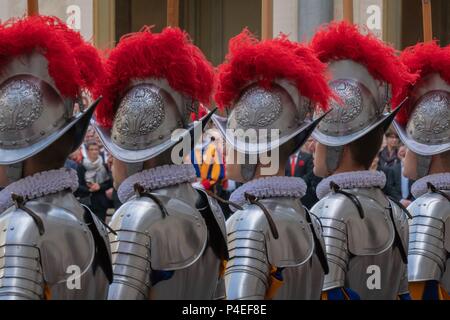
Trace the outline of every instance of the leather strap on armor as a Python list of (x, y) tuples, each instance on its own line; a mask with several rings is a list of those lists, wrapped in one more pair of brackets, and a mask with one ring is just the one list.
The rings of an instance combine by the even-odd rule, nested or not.
[(263, 212), (269, 224), (270, 229), (274, 239), (278, 239), (279, 238), (279, 234), (275, 223), (270, 214), (270, 213), (264, 205), (258, 201), (258, 198), (248, 193), (244, 193), (245, 197), (247, 201), (251, 204), (253, 204), (259, 207)]
[(161, 211), (162, 213), (163, 219), (170, 215), (169, 214), (167, 210), (163, 204), (158, 197), (153, 194), (146, 192), (145, 191), (144, 187), (138, 184), (136, 184), (134, 185), (134, 189), (135, 191), (137, 196), (140, 197), (144, 196), (149, 198), (155, 202)]
[(344, 191), (340, 189), (339, 185), (338, 185), (332, 181), (330, 183), (330, 187), (333, 191), (333, 192), (341, 194), (345, 196), (351, 200), (356, 207), (361, 218), (362, 219), (364, 219), (364, 211), (360, 202), (356, 196), (350, 193)]
[(15, 204), (16, 208), (20, 209), (27, 213), (33, 220), (38, 228), (39, 234), (42, 236), (45, 232), (45, 228), (42, 219), (35, 213), (30, 209), (25, 206), (25, 200), (23, 197), (13, 193), (11, 196)]
[(442, 196), (450, 202), (450, 196), (444, 192), (443, 192), (435, 187), (432, 183), (428, 182), (427, 183), (428, 189), (433, 193), (434, 193), (438, 194)]

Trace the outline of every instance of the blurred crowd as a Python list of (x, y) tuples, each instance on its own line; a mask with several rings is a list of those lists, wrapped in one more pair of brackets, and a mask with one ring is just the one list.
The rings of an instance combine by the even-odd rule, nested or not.
[[(121, 205), (114, 187), (112, 174), (113, 158), (107, 151), (93, 128), (89, 128), (82, 146), (70, 156), (66, 163), (66, 167), (76, 170), (78, 174), (80, 186), (76, 193), (81, 202), (89, 207), (104, 221)], [(190, 160), (196, 171), (198, 179), (197, 184), (226, 200), (235, 189), (241, 185), (240, 183), (227, 179), (225, 163), (224, 141), (219, 131), (211, 125), (204, 135), (202, 140), (191, 153)], [(411, 189), (412, 181), (403, 176), (403, 163), (407, 148), (401, 144), (399, 138), (394, 130), (387, 130), (382, 147), (372, 165), (371, 170), (383, 171), (386, 176), (386, 184), (384, 192), (390, 197), (406, 206), (412, 201)], [(310, 137), (300, 150), (291, 156), (286, 166), (285, 172), (286, 176), (300, 177), (308, 184), (308, 191), (302, 201), (307, 208), (311, 208), (318, 200), (315, 189), (322, 179), (314, 175), (313, 166), (316, 141)], [(227, 205), (223, 204), (224, 213), (228, 217), (231, 213)]]

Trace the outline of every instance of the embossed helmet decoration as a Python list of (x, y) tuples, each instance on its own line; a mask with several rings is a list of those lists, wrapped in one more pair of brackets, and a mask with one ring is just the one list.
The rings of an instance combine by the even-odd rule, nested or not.
[(331, 147), (340, 147), (355, 141), (373, 130), (382, 126), (384, 130), (388, 129), (397, 111), (391, 112), (385, 112), (386, 107), (390, 105), (392, 95), (397, 100), (403, 86), (415, 79), (399, 61), (394, 49), (384, 44), (372, 34), (364, 35), (360, 33), (357, 26), (344, 22), (333, 22), (319, 30), (311, 41), (311, 47), (321, 61), (328, 64), (328, 70), (331, 76), (331, 80), (329, 84), (339, 99), (331, 103), (332, 110), (317, 127), (313, 134), (314, 138), (324, 145)]
[[(96, 49), (84, 41), (79, 34), (71, 30), (61, 21), (55, 17), (35, 16), (6, 22), (0, 25), (0, 165), (16, 165), (42, 151), (74, 127), (75, 138), (73, 150), (80, 146), (97, 102), (90, 106), (83, 106), (82, 94), (94, 88), (96, 80), (103, 75), (103, 67)], [(75, 102), (79, 104), (81, 112), (74, 113)]]
[(450, 47), (442, 48), (435, 42), (423, 43), (406, 49), (401, 56), (401, 61), (408, 67), (411, 72), (419, 74), (419, 78), (415, 84), (404, 87), (398, 100), (409, 97), (408, 103), (397, 115), (394, 125), (401, 139), (410, 150), (421, 156), (433, 156), (450, 150)]
[[(165, 28), (162, 33), (152, 33), (148, 27), (141, 31), (131, 34), (121, 39), (116, 48), (111, 51), (106, 63), (107, 79), (97, 90), (97, 94), (104, 96), (95, 116), (95, 127), (106, 147), (116, 158), (127, 163), (141, 163), (171, 149), (181, 139), (186, 135), (192, 135), (195, 129), (206, 125), (211, 115), (209, 114), (194, 122), (193, 113), (198, 115), (200, 103), (209, 104), (214, 84), (214, 75), (213, 68), (198, 48), (192, 44), (187, 34), (177, 28)], [(180, 132), (179, 136), (173, 137), (171, 133), (178, 129), (188, 129)]]
[(213, 120), (230, 145), (239, 152), (245, 154), (261, 154), (274, 149), (292, 140), (295, 142), (295, 149), (299, 148), (314, 129), (319, 120), (312, 122), (312, 115), (316, 107), (326, 110), (331, 91), (328, 87), (324, 73), (326, 66), (317, 59), (309, 48), (289, 41), (284, 35), (272, 40), (258, 41), (248, 30), (244, 31), (230, 41), (226, 62), (219, 67), (218, 88), (215, 98), (218, 107), (230, 113), (228, 119), (214, 115)]

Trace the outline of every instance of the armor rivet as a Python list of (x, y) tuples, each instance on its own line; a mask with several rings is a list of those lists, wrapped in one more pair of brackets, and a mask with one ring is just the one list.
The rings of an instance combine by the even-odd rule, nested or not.
[(10, 227), (10, 230), (14, 230), (14, 227)]
[(45, 131), (42, 131), (40, 132), (41, 136), (45, 135)]
[(6, 232), (7, 231), (6, 227), (4, 230), (3, 228), (3, 232)]
[(162, 135), (160, 135), (159, 138), (161, 140), (165, 137)]
[(130, 217), (130, 214), (127, 214), (127, 217)]
[(11, 144), (14, 146), (18, 145), (17, 144), (17, 142), (15, 141)]
[(58, 123), (56, 121), (54, 124), (53, 122), (53, 127), (57, 127), (58, 125)]
[(121, 214), (120, 217), (123, 217), (125, 215)]
[(201, 226), (199, 222), (197, 225), (199, 228)]

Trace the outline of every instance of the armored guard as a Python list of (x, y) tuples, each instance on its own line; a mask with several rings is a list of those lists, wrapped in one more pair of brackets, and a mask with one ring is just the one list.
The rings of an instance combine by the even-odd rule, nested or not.
[[(68, 155), (79, 147), (81, 143), (96, 105), (82, 106), (82, 93), (94, 87), (97, 77), (101, 77), (103, 73), (101, 61), (95, 49), (83, 41), (80, 35), (69, 29), (58, 19), (50, 17), (32, 17), (4, 23), (0, 28), (0, 164), (6, 174), (3, 178), (8, 186), (0, 192), (0, 300), (31, 299), (105, 299), (112, 276), (108, 239), (105, 226), (86, 208), (82, 207), (72, 193), (79, 185), (76, 171), (62, 168)], [(80, 112), (74, 113), (75, 103), (79, 104)]]
[(96, 114), (96, 128), (106, 147), (114, 156), (113, 169), (114, 181), (122, 205), (113, 216), (109, 226), (115, 231), (110, 236), (113, 261), (114, 281), (109, 290), (109, 299), (206, 299), (223, 298), (224, 290), (221, 272), (223, 263), (227, 256), (225, 236), (225, 222), (219, 204), (203, 191), (194, 189), (191, 184), (196, 180), (196, 172), (192, 165), (181, 164), (184, 157), (189, 157), (195, 138), (200, 135), (211, 115), (207, 115), (199, 121), (192, 122), (193, 113), (198, 113), (199, 103), (209, 104), (214, 82), (213, 69), (198, 48), (191, 44), (187, 34), (176, 28), (166, 28), (161, 34), (154, 34), (147, 28), (142, 31), (125, 37), (111, 53), (106, 63), (108, 75), (99, 92), (104, 98)]
[(363, 36), (356, 26), (344, 23), (332, 23), (318, 32), (313, 39), (311, 45), (321, 61), (328, 63), (328, 69), (332, 78), (329, 84), (337, 96), (332, 104), (333, 110), (323, 119), (312, 135), (317, 141), (314, 174), (326, 178), (317, 186), (317, 195), (320, 200), (311, 210), (320, 218), (323, 229), (330, 272), (325, 278), (323, 298), (328, 299), (395, 299), (408, 293), (406, 270), (407, 266), (408, 222), (407, 213), (394, 201), (387, 198), (382, 191), (386, 181), (385, 175), (381, 172), (368, 170), (380, 148), (385, 130), (390, 126), (396, 112), (384, 112), (385, 108), (390, 102), (391, 90), (396, 97), (402, 85), (414, 79), (400, 63), (393, 49), (386, 46), (372, 35)]
[(219, 79), (216, 103), (230, 112), (228, 119), (217, 116), (213, 118), (227, 142), (227, 170), (228, 178), (245, 183), (231, 195), (232, 209), (237, 210), (227, 221), (229, 257), (225, 273), (227, 300), (279, 299), (319, 299), (324, 275), (328, 270), (319, 222), (302, 205), (300, 200), (306, 192), (306, 184), (301, 178), (284, 177), (284, 166), (289, 156), (302, 145), (320, 120), (312, 121), (314, 107), (326, 108), (330, 93), (324, 75), (325, 67), (308, 48), (292, 43), (283, 36), (274, 40), (259, 42), (246, 30), (230, 41), (230, 50), (225, 63), (219, 67)]
[(394, 124), (401, 139), (408, 148), (404, 165), (404, 175), (413, 180), (417, 180), (412, 187), (412, 194), (416, 199), (408, 208), (413, 218), (410, 227), (410, 233), (408, 263), (408, 275), (411, 293), (414, 299), (448, 299), (450, 290), (450, 148), (450, 48), (441, 48), (435, 43), (427, 43), (414, 46), (405, 50), (402, 54), (401, 59), (411, 72), (418, 72), (420, 77), (414, 86), (405, 86), (401, 99), (408, 95), (409, 100), (405, 108), (399, 112)]

